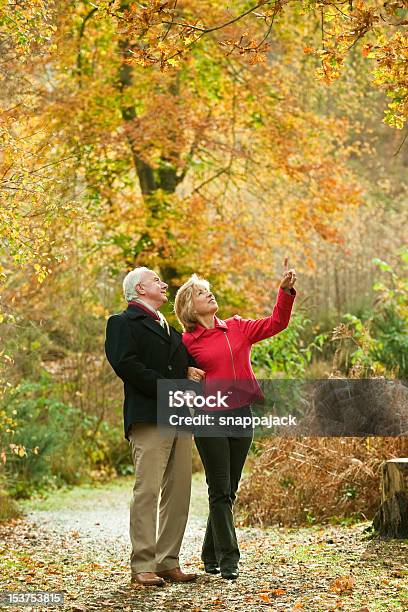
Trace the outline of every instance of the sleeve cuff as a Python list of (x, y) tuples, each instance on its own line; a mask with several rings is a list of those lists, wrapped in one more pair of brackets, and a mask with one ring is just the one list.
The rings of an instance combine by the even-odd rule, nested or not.
[(286, 293), (280, 286), (279, 290), (278, 299), (283, 302), (291, 306), (296, 296), (296, 290), (293, 288), (291, 288), (291, 292), (290, 294)]

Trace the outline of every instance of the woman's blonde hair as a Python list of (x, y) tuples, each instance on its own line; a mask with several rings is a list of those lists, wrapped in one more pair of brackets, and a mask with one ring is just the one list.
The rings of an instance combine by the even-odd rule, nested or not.
[(194, 288), (198, 286), (205, 287), (206, 290), (211, 289), (208, 281), (199, 277), (194, 273), (178, 290), (175, 297), (174, 307), (174, 311), (184, 331), (190, 332), (195, 329), (197, 321), (197, 317), (194, 311), (193, 296)]

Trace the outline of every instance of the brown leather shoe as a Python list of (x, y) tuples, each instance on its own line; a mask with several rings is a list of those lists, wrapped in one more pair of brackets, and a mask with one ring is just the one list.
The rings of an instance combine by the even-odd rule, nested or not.
[(193, 573), (186, 573), (182, 572), (180, 568), (178, 567), (173, 569), (157, 572), (157, 575), (171, 582), (188, 582), (193, 581), (197, 578), (197, 574)]
[(132, 583), (136, 583), (145, 586), (165, 586), (165, 581), (154, 572), (141, 572), (132, 574), (131, 581)]

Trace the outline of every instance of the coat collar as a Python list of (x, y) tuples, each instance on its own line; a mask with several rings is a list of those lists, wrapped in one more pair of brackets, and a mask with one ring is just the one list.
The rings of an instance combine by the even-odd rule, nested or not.
[(156, 320), (159, 320), (160, 318), (158, 313), (147, 305), (143, 303), (134, 301), (132, 301), (128, 303), (128, 307), (133, 307), (138, 308), (151, 316)]
[[(171, 343), (171, 338), (167, 332), (163, 328), (158, 321), (153, 315), (153, 313), (150, 313), (143, 309), (138, 306), (131, 304), (124, 312), (127, 317), (134, 320), (139, 318), (143, 324), (152, 331), (161, 336), (161, 337)], [(170, 326), (170, 334), (172, 337), (174, 331)]]
[(196, 325), (195, 329), (191, 332), (190, 332), (193, 337), (197, 340), (204, 332), (208, 331), (212, 331), (216, 329), (228, 330), (228, 326), (226, 322), (214, 316), (214, 328), (209, 329), (205, 327), (198, 323)]
[(127, 308), (124, 312), (129, 318), (133, 319), (145, 317), (149, 314), (153, 320), (154, 319), (153, 314), (154, 313), (149, 313), (143, 308), (138, 308), (140, 307), (133, 304), (129, 304)]

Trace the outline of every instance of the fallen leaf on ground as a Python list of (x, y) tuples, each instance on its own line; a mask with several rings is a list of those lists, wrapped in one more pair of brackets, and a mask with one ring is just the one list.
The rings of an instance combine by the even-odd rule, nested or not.
[(284, 589), (278, 588), (277, 589), (273, 589), (271, 592), (272, 595), (276, 597), (279, 596), (286, 594), (286, 591)]
[(330, 587), (330, 591), (334, 593), (342, 593), (349, 592), (353, 589), (355, 582), (354, 578), (351, 576), (341, 576), (332, 581)]

